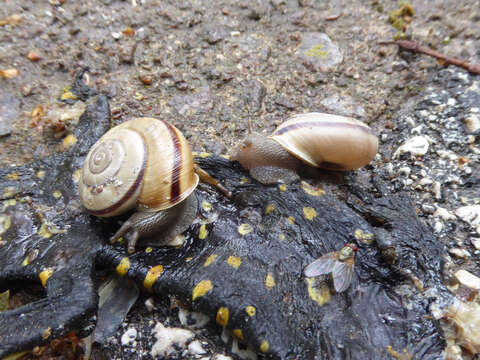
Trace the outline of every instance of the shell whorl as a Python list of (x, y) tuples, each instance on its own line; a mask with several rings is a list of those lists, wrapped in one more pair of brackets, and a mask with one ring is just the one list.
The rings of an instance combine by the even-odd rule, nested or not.
[(378, 149), (378, 139), (370, 128), (366, 124), (351, 118), (335, 115), (320, 113), (307, 113), (294, 116), (279, 126), (270, 137), (277, 142), (291, 154), (308, 164), (315, 167), (320, 167), (335, 170), (354, 170), (366, 165), (373, 159)]
[(84, 163), (82, 170), (82, 179), (79, 188), (79, 196), (85, 207), (94, 215), (106, 217), (118, 215), (134, 207), (138, 207), (145, 211), (156, 211), (169, 208), (179, 203), (192, 193), (198, 183), (198, 178), (193, 169), (193, 159), (188, 142), (179, 130), (166, 121), (150, 118), (138, 118), (123, 123), (113, 128), (103, 135), (90, 151)]

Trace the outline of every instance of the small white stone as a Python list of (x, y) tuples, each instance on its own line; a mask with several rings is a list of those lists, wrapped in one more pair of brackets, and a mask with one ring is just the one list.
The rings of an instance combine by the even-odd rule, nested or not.
[(476, 250), (480, 250), (480, 239), (478, 238), (473, 238), (475, 239), (471, 239), (471, 242), (473, 246), (474, 246)]
[(469, 134), (473, 133), (479, 130), (480, 128), (480, 117), (476, 114), (469, 113), (467, 116), (464, 120), (464, 124), (466, 129)]
[(424, 124), (422, 124), (418, 126), (413, 128), (411, 131), (411, 134), (420, 135), (422, 131), (423, 125)]
[(154, 301), (152, 297), (148, 298), (145, 302), (145, 305), (148, 311), (151, 312), (153, 311), (155, 307), (154, 305)]
[(404, 167), (399, 168), (399, 171), (398, 169), (399, 174), (404, 176), (407, 177), (409, 176), (411, 172), (411, 168), (406, 166)]
[(441, 190), (441, 186), (440, 182), (436, 181), (435, 180), (432, 187), (433, 193), (436, 199), (439, 200), (442, 198)]
[(405, 185), (407, 186), (411, 186), (413, 184), (413, 180), (409, 178), (410, 179), (406, 179), (405, 181)]
[(452, 106), (454, 106), (455, 105), (457, 101), (453, 98), (449, 98), (447, 101), (447, 105)]
[(473, 274), (463, 269), (458, 271), (454, 274), (459, 283), (471, 289), (478, 290), (480, 290), (480, 278)]
[(447, 221), (451, 221), (456, 220), (456, 216), (451, 213), (446, 209), (438, 206), (436, 206), (436, 210), (434, 214), (433, 213), (434, 217), (440, 217), (442, 220)]
[(119, 32), (112, 32), (111, 34), (114, 39), (117, 40), (121, 38), (122, 34)]
[(480, 226), (480, 205), (468, 205), (470, 206), (465, 206), (458, 208), (455, 212), (456, 215), (461, 219), (469, 224), (473, 227), (476, 228)]
[(419, 184), (423, 186), (432, 184), (433, 182), (434, 181), (430, 178), (424, 178), (419, 181)]
[(467, 250), (459, 248), (452, 248), (448, 250), (450, 254), (451, 254), (458, 258), (463, 259), (469, 258), (471, 255)]
[(130, 328), (122, 335), (121, 340), (121, 342), (123, 346), (135, 346), (136, 344), (137, 330), (134, 328)]
[(428, 150), (429, 146), (429, 142), (425, 137), (421, 136), (416, 136), (408, 140), (402, 145), (397, 149), (393, 156), (395, 158), (400, 157), (398, 156), (405, 153), (409, 153), (414, 156), (422, 156), (426, 154)]
[(428, 214), (433, 214), (435, 211), (435, 207), (431, 205), (425, 204), (423, 204), (422, 207), (423, 211)]
[(194, 333), (188, 330), (179, 328), (167, 328), (160, 323), (158, 323), (153, 330), (154, 335), (157, 340), (152, 346), (151, 355), (154, 357), (159, 356), (164, 357), (175, 351), (175, 348), (172, 346), (175, 344), (182, 348), (185, 348), (186, 342), (194, 337), (196, 335)]
[(230, 357), (222, 354), (215, 354), (212, 358), (212, 360), (234, 360)]
[(442, 222), (438, 221), (437, 220), (434, 224), (434, 231), (435, 233), (439, 233), (443, 230), (443, 226), (444, 227)]
[(207, 352), (203, 347), (202, 343), (198, 340), (194, 340), (196, 341), (192, 341), (188, 346), (188, 351), (190, 354), (197, 355), (202, 355), (207, 353)]

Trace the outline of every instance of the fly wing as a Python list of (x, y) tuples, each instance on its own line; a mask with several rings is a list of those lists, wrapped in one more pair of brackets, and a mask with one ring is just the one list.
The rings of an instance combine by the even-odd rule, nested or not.
[(337, 260), (334, 265), (332, 271), (332, 276), (334, 284), (335, 289), (337, 293), (345, 291), (349, 286), (352, 280), (354, 272), (354, 261), (346, 261), (342, 262)]
[(324, 274), (329, 274), (332, 270), (337, 259), (336, 252), (332, 252), (326, 254), (319, 258), (315, 260), (306, 267), (304, 271), (305, 276), (309, 277), (313, 277), (318, 276)]

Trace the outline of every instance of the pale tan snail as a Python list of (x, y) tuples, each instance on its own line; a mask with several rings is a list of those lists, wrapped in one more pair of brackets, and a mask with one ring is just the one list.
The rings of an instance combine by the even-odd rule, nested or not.
[(101, 217), (109, 217), (118, 215), (134, 208), (138, 209), (121, 227), (111, 240), (113, 242), (123, 236), (127, 239), (129, 252), (134, 252), (137, 239), (154, 237), (161, 241), (156, 245), (163, 245), (185, 230), (196, 217), (197, 201), (193, 193), (199, 181), (193, 167), (193, 159), (188, 142), (180, 131), (169, 122), (152, 118), (136, 118), (116, 126), (103, 135), (91, 149), (84, 162), (79, 185), (79, 196), (82, 203), (91, 214)]
[(306, 113), (293, 116), (281, 125), (268, 137), (258, 134), (252, 133), (230, 152), (230, 159), (238, 161), (245, 169), (249, 170), (251, 176), (258, 181), (265, 184), (270, 184), (280, 182), (289, 183), (298, 179), (298, 174), (311, 173), (310, 168), (321, 168), (339, 171), (355, 170), (368, 164), (376, 155), (378, 148), (378, 139), (371, 129), (365, 124), (352, 118), (342, 116), (320, 113)]

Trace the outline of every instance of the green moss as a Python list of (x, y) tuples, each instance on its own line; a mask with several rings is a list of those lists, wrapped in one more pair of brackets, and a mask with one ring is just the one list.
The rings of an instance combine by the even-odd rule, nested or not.
[(320, 58), (325, 59), (328, 57), (328, 52), (327, 50), (323, 50), (324, 46), (325, 45), (319, 44), (318, 44), (307, 50), (306, 50), (304, 54), (309, 57), (316, 57)]

